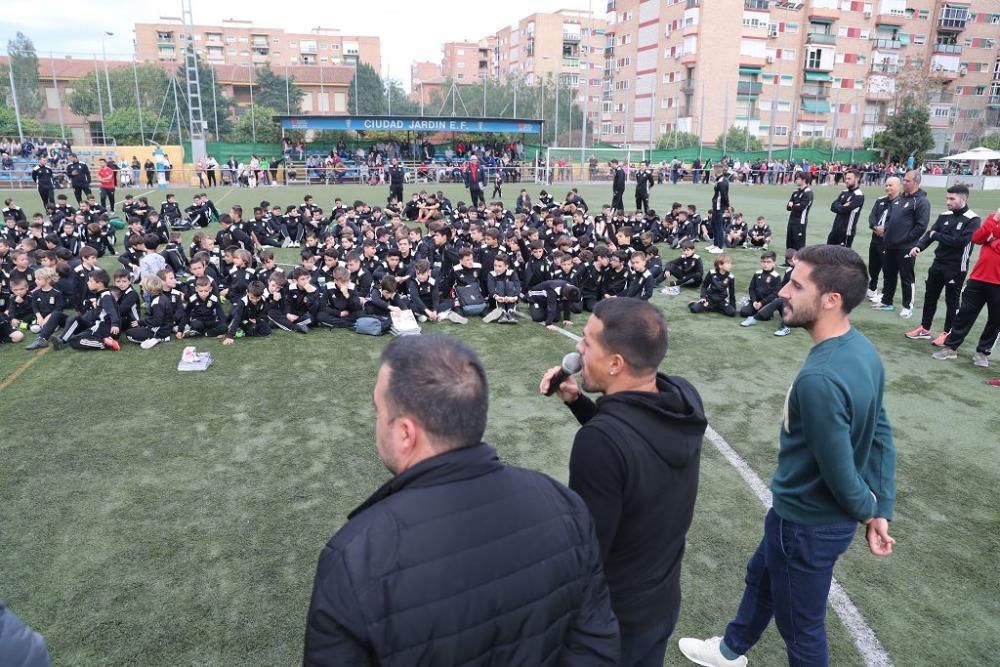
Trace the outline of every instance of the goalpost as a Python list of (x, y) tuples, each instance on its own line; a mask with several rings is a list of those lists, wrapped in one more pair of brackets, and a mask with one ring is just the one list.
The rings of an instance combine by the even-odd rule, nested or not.
[[(584, 161), (581, 165), (581, 147), (555, 146), (546, 148), (544, 166), (535, 163), (534, 178), (536, 183), (549, 183), (558, 181), (579, 182), (610, 181), (610, 171), (609, 164), (612, 159), (616, 159), (627, 171), (638, 166), (647, 159), (648, 149), (627, 147), (621, 148), (586, 148)], [(565, 166), (560, 169), (559, 164), (560, 159), (565, 160)]]

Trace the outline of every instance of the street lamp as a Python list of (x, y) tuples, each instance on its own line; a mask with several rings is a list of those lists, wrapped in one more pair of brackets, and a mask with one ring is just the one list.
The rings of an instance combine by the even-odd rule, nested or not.
[[(102, 35), (102, 57), (104, 61), (104, 65), (106, 80), (108, 98), (109, 108), (109, 113), (113, 113), (114, 111), (111, 89), (108, 65), (107, 61), (104, 37)], [(114, 33), (109, 31), (105, 31), (104, 36), (114, 36)]]

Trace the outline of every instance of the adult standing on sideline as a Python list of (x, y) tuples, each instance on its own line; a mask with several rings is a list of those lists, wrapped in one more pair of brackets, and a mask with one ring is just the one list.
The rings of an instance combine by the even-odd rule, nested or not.
[(92, 194), (90, 189), (91, 177), (88, 165), (80, 162), (77, 154), (70, 154), (70, 160), (65, 169), (66, 175), (74, 192), (74, 195), (78, 204), (82, 201), (84, 193), (89, 196)]
[(794, 176), (794, 182), (797, 188), (792, 194), (786, 206), (789, 211), (786, 233), (786, 249), (799, 250), (806, 246), (808, 215), (814, 199), (814, 194), (809, 186), (812, 180), (811, 174), (804, 171), (797, 171)]
[(948, 211), (939, 215), (933, 226), (925, 233), (910, 252), (909, 256), (916, 257), (928, 248), (930, 244), (937, 242), (933, 262), (927, 274), (921, 325), (906, 334), (907, 338), (917, 340), (933, 338), (931, 329), (941, 291), (945, 291), (946, 312), (943, 329), (935, 342), (939, 347), (943, 346), (959, 309), (962, 289), (966, 277), (973, 248), (972, 235), (982, 225), (979, 216), (968, 207), (969, 190), (965, 185), (957, 184), (947, 189), (946, 204)]
[(476, 155), (471, 155), (468, 168), (464, 174), (466, 187), (469, 189), (471, 201), (471, 207), (475, 208), (479, 205), (485, 205), (485, 200), (483, 190), (486, 183), (486, 178), (485, 169), (478, 163), (478, 159)]
[(983, 247), (961, 295), (961, 304), (952, 329), (944, 342), (944, 347), (931, 355), (936, 359), (944, 360), (956, 358), (958, 348), (970, 332), (984, 305), (988, 310), (987, 321), (978, 342), (973, 359), (974, 364), (981, 367), (989, 367), (989, 356), (1000, 334), (1000, 209), (998, 209), (972, 234), (972, 242)]
[(835, 563), (851, 544), (859, 522), (865, 524), (868, 546), (875, 556), (890, 555), (894, 541), (888, 534), (888, 522), (893, 516), (895, 497), (895, 450), (892, 431), (883, 403), (885, 372), (877, 349), (849, 322), (849, 313), (864, 300), (866, 285), (865, 262), (852, 250), (841, 246), (817, 245), (799, 250), (791, 277), (779, 294), (784, 299), (783, 316), (786, 326), (806, 328), (815, 343), (786, 395), (779, 441), (778, 467), (772, 480), (773, 504), (765, 518), (764, 537), (747, 564), (746, 585), (736, 617), (727, 627), (724, 636), (705, 640), (685, 638), (678, 643), (682, 653), (695, 663), (709, 667), (741, 667), (748, 662), (744, 655), (756, 644), (773, 617), (786, 646), (789, 665), (823, 667), (829, 663), (824, 616)]
[(36, 184), (38, 192), (43, 204), (43, 209), (49, 205), (55, 206), (54, 191), (55, 187), (54, 180), (54, 172), (47, 164), (45, 157), (41, 157), (38, 164), (33, 169), (31, 173), (32, 179)]
[(107, 160), (102, 158), (99, 162), (100, 166), (98, 173), (100, 200), (101, 206), (113, 213), (115, 209), (115, 195), (117, 172), (109, 165)]
[(353, 512), (322, 551), (316, 574), (305, 635), (304, 665), (577, 665), (617, 665), (619, 640), (592, 520), (581, 498), (545, 475), (500, 463), (495, 449), (481, 441), (487, 421), (488, 390), (485, 372), (476, 354), (456, 338), (436, 334), (398, 338), (384, 347), (373, 393), (376, 453), (394, 476)]
[(397, 159), (392, 157), (388, 170), (388, 174), (390, 186), (389, 201), (394, 201), (399, 204), (403, 204), (404, 193), (405, 173), (404, 169), (399, 163)]
[[(596, 403), (586, 396), (572, 376), (561, 384), (557, 393), (582, 425), (575, 436), (570, 459), (570, 488), (580, 494), (594, 516), (613, 607), (621, 629), (621, 666), (626, 667), (662, 666), (668, 640), (677, 621), (680, 604), (680, 575), (686, 535), (692, 520), (697, 492), (701, 445), (707, 423), (697, 389), (682, 378), (657, 372), (667, 350), (667, 327), (659, 309), (636, 298), (620, 297), (598, 302), (577, 346), (582, 358), (582, 390), (604, 394)], [(547, 371), (539, 387), (544, 392), (558, 368)]]
[(715, 180), (711, 209), (711, 223), (713, 235), (713, 243), (706, 250), (712, 254), (722, 254), (726, 246), (725, 239), (725, 227), (724, 214), (730, 206), (729, 193), (729, 184), (728, 172), (724, 161), (713, 166), (713, 176)]
[(920, 174), (913, 169), (904, 175), (902, 182), (902, 193), (892, 201), (884, 227), (882, 260), (884, 276), (882, 300), (874, 305), (877, 310), (894, 311), (893, 301), (898, 281), (902, 284), (902, 301), (899, 316), (907, 320), (912, 315), (913, 299), (913, 287), (915, 280), (915, 258), (908, 255), (910, 251), (921, 238), (929, 223), (930, 207), (926, 194), (920, 187)]
[(614, 212), (624, 212), (623, 195), (625, 190), (626, 176), (624, 169), (620, 165), (618, 159), (612, 159), (610, 163), (612, 183), (612, 198), (611, 207)]
[(835, 218), (826, 242), (830, 245), (842, 245), (851, 248), (856, 233), (857, 225), (865, 200), (865, 196), (859, 185), (859, 179), (857, 171), (850, 169), (844, 173), (844, 180), (845, 188), (838, 196), (831, 205), (830, 211), (835, 213)]
[(636, 179), (635, 194), (636, 210), (644, 213), (649, 210), (649, 204), (650, 190), (653, 186), (655, 182), (655, 177), (653, 172), (650, 168), (650, 163), (647, 159), (642, 168), (636, 171)]

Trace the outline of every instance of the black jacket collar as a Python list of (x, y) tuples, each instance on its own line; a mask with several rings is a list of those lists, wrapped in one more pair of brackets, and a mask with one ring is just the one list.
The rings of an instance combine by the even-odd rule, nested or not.
[(499, 470), (503, 467), (494, 448), (483, 442), (476, 445), (450, 450), (421, 462), (386, 482), (365, 501), (348, 515), (349, 520), (372, 506), (394, 494), (410, 488), (422, 488), (441, 485), (476, 478)]

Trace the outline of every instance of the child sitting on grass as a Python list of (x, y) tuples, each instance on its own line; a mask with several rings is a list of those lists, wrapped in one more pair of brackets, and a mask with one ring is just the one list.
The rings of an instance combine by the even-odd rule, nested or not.
[(714, 269), (707, 274), (702, 283), (700, 300), (689, 302), (689, 310), (693, 313), (716, 312), (732, 318), (736, 314), (735, 289), (735, 282), (731, 272), (732, 268), (732, 260), (730, 256), (723, 254), (714, 259)]

